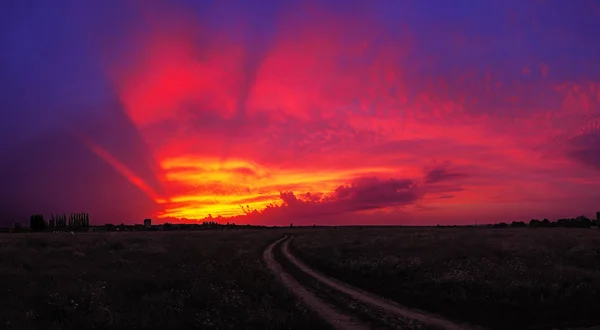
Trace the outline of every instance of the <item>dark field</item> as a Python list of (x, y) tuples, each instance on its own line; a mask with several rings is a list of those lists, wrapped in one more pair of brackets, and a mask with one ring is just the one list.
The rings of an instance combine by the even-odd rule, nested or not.
[(191, 328), (244, 329), (318, 329), (326, 326), (286, 291), (268, 271), (262, 261), (262, 250), (272, 241), (282, 236), (282, 231), (263, 231), (150, 232), (144, 233), (20, 234), (5, 234), (0, 236), (0, 329), (140, 329), (187, 329)]
[(94, 233), (60, 234), (5, 234), (0, 236), (0, 329), (189, 329), (320, 329), (329, 327), (293, 297), (266, 268), (261, 256), (265, 246), (289, 232), (293, 233), (292, 252), (310, 265), (328, 275), (396, 301), (406, 306), (440, 314), (451, 319), (495, 329), (575, 328), (600, 325), (600, 230), (570, 229), (368, 228), (340, 228), (336, 229), (252, 230), (235, 231)]
[(600, 229), (481, 229), (459, 228), (346, 228), (322, 230), (297, 235), (292, 244), (293, 252), (303, 260), (328, 275), (396, 301), (408, 307), (413, 307), (440, 314), (456, 320), (496, 329), (553, 328), (586, 327), (600, 324)]

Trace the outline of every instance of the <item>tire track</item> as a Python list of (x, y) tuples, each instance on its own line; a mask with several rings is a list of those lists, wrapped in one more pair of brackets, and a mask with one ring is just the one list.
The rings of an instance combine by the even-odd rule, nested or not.
[(430, 327), (424, 327), (420, 324), (416, 324), (410, 320), (391, 317), (386, 313), (372, 308), (370, 306), (360, 302), (347, 295), (336, 290), (321, 282), (303, 271), (290, 262), (283, 254), (282, 249), (282, 244), (278, 244), (273, 251), (275, 260), (285, 271), (289, 275), (310, 292), (338, 310), (343, 311), (344, 314), (349, 315), (365, 324), (368, 328), (380, 330), (406, 329), (433, 330), (437, 330)]
[(357, 303), (366, 306), (372, 310), (372, 314), (382, 319), (394, 319), (401, 320), (405, 323), (420, 324), (426, 327), (430, 327), (453, 330), (458, 329), (482, 329), (462, 324), (458, 324), (440, 316), (402, 306), (394, 302), (335, 279), (327, 276), (315, 270), (294, 256), (290, 251), (289, 246), (291, 238), (286, 236), (272, 244), (266, 249), (263, 256), (270, 269), (281, 278), (285, 285), (289, 289), (322, 317), (336, 328), (345, 329), (350, 329), (349, 325), (353, 325), (355, 329), (365, 329), (370, 328), (368, 324), (360, 321), (352, 312), (345, 312), (331, 303), (318, 297), (299, 282), (276, 261), (273, 255), (273, 250), (280, 248), (281, 254), (287, 263), (292, 265), (314, 281), (321, 283), (331, 290), (348, 297)]
[(287, 236), (269, 245), (265, 250), (263, 254), (263, 258), (270, 270), (277, 275), (286, 287), (321, 317), (332, 325), (336, 329), (344, 330), (345, 329), (364, 330), (369, 329), (369, 327), (353, 317), (344, 313), (315, 295), (309, 291), (284, 270), (276, 261), (273, 254), (273, 249), (282, 242), (288, 239)]

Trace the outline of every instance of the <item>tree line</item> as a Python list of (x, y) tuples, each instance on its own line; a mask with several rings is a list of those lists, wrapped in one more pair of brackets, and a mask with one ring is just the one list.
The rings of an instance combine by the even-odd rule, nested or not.
[(542, 228), (551, 228), (555, 227), (568, 228), (589, 228), (594, 226), (598, 226), (598, 220), (594, 220), (590, 219), (583, 215), (573, 218), (563, 218), (552, 221), (545, 219), (541, 220), (537, 219), (532, 219), (527, 223), (520, 221), (514, 221), (510, 224), (503, 222), (491, 225), (489, 225), (495, 228), (519, 227)]
[(51, 215), (47, 222), (42, 214), (35, 214), (30, 216), (30, 229), (37, 232), (49, 230), (49, 231), (74, 230), (80, 230), (89, 227), (89, 213), (72, 213), (68, 216), (64, 214)]

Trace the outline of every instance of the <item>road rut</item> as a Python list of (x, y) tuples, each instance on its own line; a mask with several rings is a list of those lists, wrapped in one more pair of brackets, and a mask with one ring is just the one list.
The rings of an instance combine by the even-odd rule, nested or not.
[(277, 275), (286, 287), (295, 295), (336, 329), (353, 329), (357, 330), (370, 329), (370, 327), (351, 316), (344, 313), (321, 299), (311, 292), (297, 281), (281, 267), (281, 266), (275, 259), (273, 253), (273, 249), (283, 241), (288, 239), (285, 237), (268, 246), (263, 253), (263, 258), (270, 270)]
[[(347, 301), (344, 305), (360, 304), (366, 310), (363, 314), (369, 315), (369, 319), (375, 319), (390, 328), (423, 329), (480, 329), (482, 328), (456, 323), (437, 315), (418, 310), (405, 307), (389, 300), (325, 275), (315, 270), (300, 260), (291, 253), (289, 245), (293, 237), (286, 236), (268, 246), (263, 255), (264, 260), (271, 271), (279, 277), (283, 284), (309, 307), (337, 329), (368, 329), (380, 327), (342, 305), (334, 303), (340, 295)], [(310, 282), (319, 282), (317, 286), (302, 283), (299, 278), (310, 279)], [(278, 263), (275, 253), (282, 259)], [(281, 265), (289, 265), (287, 269)], [(293, 276), (299, 273), (303, 276)], [(289, 269), (291, 265), (295, 270)], [(329, 295), (323, 292), (328, 291)]]

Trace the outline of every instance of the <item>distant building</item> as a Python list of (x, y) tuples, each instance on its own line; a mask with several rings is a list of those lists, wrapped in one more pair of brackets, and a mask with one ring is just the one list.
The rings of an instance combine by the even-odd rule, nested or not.
[(599, 223), (600, 225), (600, 212), (597, 212), (596, 215), (596, 219)]
[(151, 219), (144, 219), (144, 227), (148, 229), (151, 228), (152, 224), (151, 223)]

